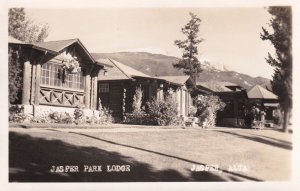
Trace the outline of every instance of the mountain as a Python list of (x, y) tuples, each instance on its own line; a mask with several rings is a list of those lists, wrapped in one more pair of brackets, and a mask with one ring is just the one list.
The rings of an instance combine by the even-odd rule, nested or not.
[[(102, 58), (108, 58), (116, 60), (142, 72), (151, 76), (163, 76), (180, 75), (184, 75), (183, 71), (178, 69), (174, 68), (172, 64), (178, 62), (179, 58), (164, 55), (160, 54), (153, 54), (145, 52), (117, 52), (113, 53), (92, 53), (92, 55), (96, 60)], [(270, 89), (270, 79), (265, 78), (261, 77), (254, 77), (226, 69), (226, 67), (216, 67), (205, 62), (203, 66), (203, 70), (197, 80), (202, 82), (207, 81), (215, 80), (216, 81), (226, 81), (230, 82), (235, 83), (247, 89), (248, 89), (255, 85), (261, 85)]]

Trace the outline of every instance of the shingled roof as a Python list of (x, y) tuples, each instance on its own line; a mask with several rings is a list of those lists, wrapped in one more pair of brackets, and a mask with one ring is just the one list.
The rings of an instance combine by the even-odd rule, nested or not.
[(102, 73), (98, 76), (98, 80), (132, 80), (137, 77), (146, 78), (153, 78), (148, 75), (141, 72), (124, 64), (112, 59), (107, 58), (105, 59), (101, 59), (97, 60), (97, 62), (102, 63), (113, 66), (114, 67), (108, 70), (109, 74), (106, 76), (105, 77)]
[(95, 63), (96, 62), (89, 52), (88, 51), (84, 46), (79, 39), (68, 39), (66, 40), (49, 41), (40, 43), (34, 43), (34, 47), (35, 46), (48, 50), (49, 50), (56, 53), (57, 54), (61, 53), (66, 48), (76, 43), (76, 44), (80, 45), (79, 46), (85, 53), (90, 60)]
[(79, 39), (70, 39), (64, 40), (50, 41), (38, 43), (26, 43), (18, 40), (13, 37), (9, 36), (8, 39), (8, 43), (13, 44), (19, 44), (31, 47), (32, 48), (43, 51), (46, 51), (51, 54), (56, 56), (63, 52), (66, 48), (76, 43), (77, 47), (78, 47), (85, 53), (84, 57), (93, 63), (97, 63), (98, 65), (102, 65), (106, 66), (111, 67), (111, 65), (107, 65), (104, 63), (98, 63), (91, 55)]
[[(51, 50), (58, 53), (67, 47), (71, 45), (76, 42), (80, 42), (81, 43), (79, 40), (80, 39), (67, 39), (69, 40), (64, 40), (50, 41), (38, 43), (34, 43), (34, 45), (41, 47), (45, 49)], [(84, 46), (82, 44), (80, 45)]]
[(248, 98), (253, 99), (278, 99), (278, 97), (276, 95), (264, 88), (259, 85), (256, 85), (253, 87), (247, 92)]
[(196, 86), (200, 86), (204, 87), (204, 89), (214, 92), (232, 92), (234, 91), (228, 88), (222, 84), (221, 84), (218, 82), (197, 82)]
[(174, 84), (181, 85), (181, 86), (185, 85), (189, 80), (189, 83), (193, 83), (193, 82), (190, 78), (190, 76), (161, 76), (157, 78), (159, 78), (165, 80)]

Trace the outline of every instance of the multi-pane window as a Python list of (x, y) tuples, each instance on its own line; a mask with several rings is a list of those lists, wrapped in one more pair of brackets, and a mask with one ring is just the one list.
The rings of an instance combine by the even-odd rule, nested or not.
[(99, 93), (109, 93), (109, 84), (107, 83), (100, 83), (99, 86)]
[(68, 74), (65, 78), (65, 87), (71, 88), (74, 89), (84, 89), (84, 77), (83, 79), (82, 73), (77, 73), (73, 74)]
[(62, 71), (61, 66), (61, 65), (55, 63), (51, 63), (49, 62), (42, 65), (41, 78), (41, 85), (45, 85), (50, 86), (67, 88), (76, 89), (84, 89), (84, 78), (82, 72), (80, 72), (73, 74), (67, 74)]

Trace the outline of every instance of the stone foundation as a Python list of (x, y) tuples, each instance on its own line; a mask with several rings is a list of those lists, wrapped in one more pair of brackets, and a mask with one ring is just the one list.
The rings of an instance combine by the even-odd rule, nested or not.
[[(49, 115), (50, 114), (55, 112), (62, 113), (67, 113), (72, 117), (74, 117), (74, 111), (76, 108), (63, 107), (55, 106), (37, 105), (24, 105), (24, 112), (26, 115), (30, 115), (36, 117), (48, 117)], [(99, 111), (97, 110), (83, 109), (85, 116), (90, 117), (95, 116), (99, 116)]]

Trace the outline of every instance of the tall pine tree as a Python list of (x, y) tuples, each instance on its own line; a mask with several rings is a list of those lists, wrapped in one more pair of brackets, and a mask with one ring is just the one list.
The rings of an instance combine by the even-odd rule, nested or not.
[(203, 41), (203, 39), (198, 37), (200, 22), (201, 24), (201, 19), (197, 17), (198, 16), (192, 13), (189, 13), (191, 17), (190, 21), (181, 29), (182, 33), (187, 37), (185, 40), (175, 40), (175, 45), (177, 46), (181, 49), (183, 49), (183, 53), (182, 57), (178, 62), (178, 63), (173, 64), (174, 67), (179, 69), (183, 69), (184, 73), (191, 76), (192, 79), (196, 82), (198, 74), (202, 71), (201, 66), (201, 64), (197, 57), (198, 55), (198, 50), (197, 45)]
[(268, 53), (268, 57), (266, 59), (267, 63), (274, 67), (274, 71), (273, 78), (271, 82), (273, 92), (278, 95), (281, 108), (284, 114), (283, 119), (283, 131), (287, 131), (289, 117), (292, 107), (292, 12), (291, 7), (269, 7), (268, 11), (272, 16), (270, 21), (270, 25), (273, 31), (271, 32), (264, 28), (262, 28), (261, 39), (270, 41), (276, 50), (275, 55)]

